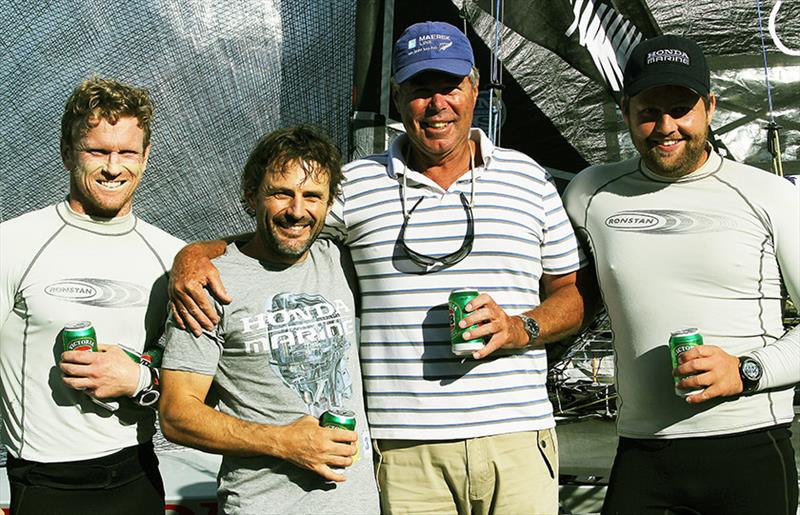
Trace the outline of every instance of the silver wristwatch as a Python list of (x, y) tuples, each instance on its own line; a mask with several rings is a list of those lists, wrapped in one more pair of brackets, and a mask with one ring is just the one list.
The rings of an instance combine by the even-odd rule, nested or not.
[(523, 322), (523, 326), (529, 338), (527, 346), (532, 346), (537, 340), (539, 338), (540, 330), (539, 326), (535, 319), (523, 314), (517, 315), (521, 320)]

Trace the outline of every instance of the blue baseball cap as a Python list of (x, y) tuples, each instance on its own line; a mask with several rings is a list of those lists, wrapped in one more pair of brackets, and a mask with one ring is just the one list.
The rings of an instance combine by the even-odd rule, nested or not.
[(471, 45), (464, 33), (449, 23), (428, 21), (415, 24), (407, 28), (396, 42), (394, 46), (392, 64), (394, 80), (398, 83), (402, 83), (421, 72), (430, 70), (434, 70), (462, 77), (467, 76), (474, 65), (474, 58)]

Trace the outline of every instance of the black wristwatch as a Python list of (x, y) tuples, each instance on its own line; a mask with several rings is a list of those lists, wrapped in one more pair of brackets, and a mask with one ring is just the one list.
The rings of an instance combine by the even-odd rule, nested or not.
[(535, 319), (523, 314), (517, 315), (523, 323), (523, 327), (529, 338), (527, 345), (529, 347), (533, 345), (539, 337), (540, 329), (538, 324)]
[(150, 384), (139, 392), (132, 400), (138, 405), (144, 407), (154, 406), (160, 398), (160, 391), (159, 370), (152, 367), (147, 367), (151, 376), (151, 380)]
[(763, 375), (763, 369), (761, 363), (751, 356), (739, 356), (739, 373), (743, 386), (743, 393), (748, 393), (756, 390)]

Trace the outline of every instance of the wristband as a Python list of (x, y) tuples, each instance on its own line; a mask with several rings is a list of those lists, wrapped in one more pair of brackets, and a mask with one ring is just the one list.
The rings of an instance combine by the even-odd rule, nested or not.
[(160, 397), (160, 392), (159, 369), (144, 366), (147, 370), (149, 378), (148, 385), (137, 394), (133, 399), (134, 402), (140, 406), (146, 407), (151, 406), (157, 403)]
[(143, 390), (151, 384), (151, 377), (148, 366), (141, 364), (139, 366), (139, 376), (137, 386), (132, 396), (130, 397), (135, 397), (139, 395)]

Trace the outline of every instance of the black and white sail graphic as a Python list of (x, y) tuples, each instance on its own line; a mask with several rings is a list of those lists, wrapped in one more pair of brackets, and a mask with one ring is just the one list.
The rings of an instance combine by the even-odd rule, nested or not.
[(596, 68), (610, 89), (615, 92), (621, 91), (622, 87), (623, 70), (631, 51), (642, 38), (641, 32), (628, 20), (620, 13), (607, 3), (593, 0), (571, 0), (573, 7), (573, 22), (564, 34), (568, 37), (578, 36), (578, 43), (589, 52)]
[[(639, 41), (660, 34), (659, 30), (645, 2), (640, 0), (623, 0), (614, 2), (607, 0), (505, 0), (503, 20), (504, 25), (531, 41), (552, 51), (581, 73), (604, 85), (615, 98), (619, 98), (622, 85), (622, 71), (632, 49)], [(492, 12), (492, 0), (477, 0), (477, 4), (485, 11)]]

